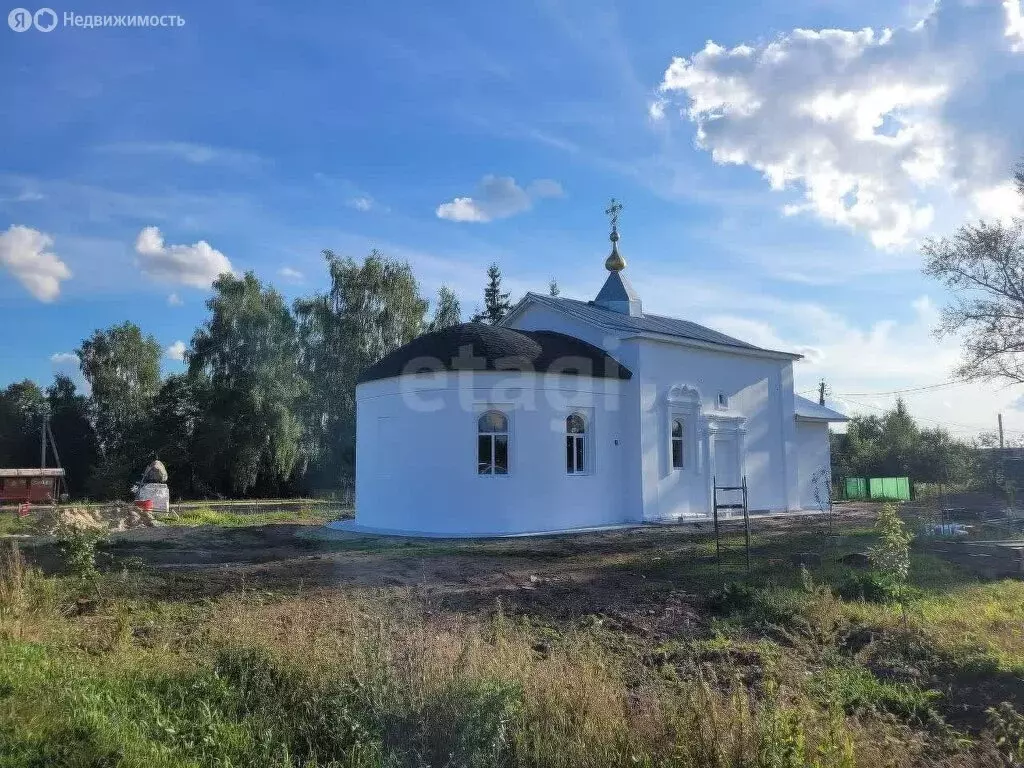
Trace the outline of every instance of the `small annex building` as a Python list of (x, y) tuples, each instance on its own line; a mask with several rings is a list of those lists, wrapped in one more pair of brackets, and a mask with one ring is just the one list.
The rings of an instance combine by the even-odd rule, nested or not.
[(689, 321), (644, 313), (641, 300), (626, 277), (613, 218), (607, 281), (592, 302), (528, 293), (498, 326), (469, 323), (426, 334), (388, 355), (364, 372), (357, 387), (356, 520), (331, 524), (352, 530), (428, 535), (469, 536), (502, 535), (705, 518), (712, 514), (712, 486), (747, 484), (750, 510), (777, 512), (818, 509), (831, 484), (828, 422), (846, 421), (845, 415), (794, 394), (793, 365), (801, 355), (758, 347)]
[(64, 489), (65, 473), (62, 468), (47, 468), (0, 468), (0, 505), (7, 503), (53, 504), (60, 499)]

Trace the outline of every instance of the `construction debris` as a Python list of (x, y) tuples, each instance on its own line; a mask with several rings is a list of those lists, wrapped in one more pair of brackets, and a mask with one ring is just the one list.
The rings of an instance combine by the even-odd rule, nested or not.
[(160, 483), (165, 484), (168, 480), (168, 474), (165, 465), (160, 460), (154, 460), (147, 468), (143, 475), (143, 483)]
[(144, 509), (148, 507), (151, 511), (166, 513), (170, 511), (169, 496), (168, 486), (163, 483), (146, 483), (137, 487), (136, 494), (137, 506)]
[(169, 496), (169, 491), (167, 483), (168, 475), (165, 465), (160, 460), (154, 460), (144, 471), (141, 482), (134, 487), (137, 505), (146, 510), (166, 513), (170, 511)]
[(36, 527), (43, 534), (55, 535), (68, 530), (86, 531), (90, 530), (103, 531), (122, 531), (145, 527), (154, 527), (162, 525), (150, 512), (125, 505), (115, 505), (107, 508), (61, 507), (40, 510)]

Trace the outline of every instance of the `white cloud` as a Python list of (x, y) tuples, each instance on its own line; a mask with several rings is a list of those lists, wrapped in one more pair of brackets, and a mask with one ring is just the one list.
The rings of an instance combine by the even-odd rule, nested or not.
[(946, 207), (965, 208), (978, 195), (1006, 203), (1001, 190), (1020, 147), (1009, 145), (1023, 111), (1006, 89), (1019, 76), (1024, 39), (1020, 0), (972, 3), (949, 0), (935, 5), (926, 19), (910, 28), (893, 30), (794, 30), (765, 42), (727, 49), (711, 41), (694, 55), (672, 59), (649, 115), (660, 120), (672, 103), (697, 127), (697, 144), (720, 164), (747, 165), (761, 172), (774, 191), (795, 190), (803, 200), (784, 205), (786, 216), (808, 211), (827, 221), (863, 232), (879, 248), (905, 247), (931, 228)]
[(551, 179), (539, 179), (530, 183), (527, 187), (527, 192), (532, 198), (536, 199), (548, 197), (563, 197), (564, 191), (560, 183)]
[[(737, 315), (714, 312), (701, 317), (702, 322), (756, 345), (797, 352), (806, 356), (798, 366), (798, 373), (827, 378), (837, 391), (888, 390), (909, 384), (929, 384), (950, 379), (952, 370), (959, 360), (960, 350), (955, 339), (937, 341), (931, 336), (939, 318), (939, 311), (928, 297), (924, 296), (910, 302), (910, 317), (884, 317), (866, 324), (859, 324), (827, 308), (811, 303), (788, 305), (780, 301), (774, 311), (768, 312), (768, 305), (754, 309), (759, 316), (756, 320), (747, 315)], [(893, 308), (895, 314), (905, 315), (905, 306)]]
[(1010, 222), (1014, 218), (1024, 215), (1021, 196), (1014, 182), (1008, 181), (991, 187), (980, 189), (972, 194), (971, 200), (973, 204), (975, 214), (990, 221)]
[(347, 202), (348, 206), (361, 212), (367, 212), (375, 207), (375, 202), (372, 197), (365, 195), (361, 195), (349, 199)]
[(258, 166), (265, 162), (257, 155), (249, 152), (188, 142), (166, 141), (126, 142), (103, 145), (96, 148), (102, 152), (124, 154), (165, 156), (174, 159), (182, 160), (193, 165), (218, 165), (239, 168)]
[[(863, 325), (825, 308), (813, 305), (794, 305), (787, 310), (782, 301), (773, 317), (763, 316), (756, 320), (744, 315), (709, 314), (700, 318), (704, 323), (755, 344), (801, 353), (806, 357), (794, 365), (795, 389), (812, 398), (818, 381), (824, 378), (833, 393), (833, 404), (848, 415), (871, 415), (893, 406), (896, 395), (882, 394), (898, 389), (911, 389), (950, 381), (961, 351), (954, 339), (938, 341), (931, 334), (939, 312), (926, 296), (911, 302), (913, 314), (898, 320), (891, 316)], [(902, 393), (913, 415), (925, 426), (941, 425), (958, 437), (968, 439), (989, 428), (1000, 408), (1007, 408), (1017, 395), (1007, 388), (977, 382)], [(1024, 427), (1024, 418), (1011, 427)], [(897, 315), (905, 307), (891, 307)]]
[(172, 292), (167, 298), (167, 302), (168, 306), (175, 307), (182, 306), (184, 302), (181, 298), (176, 292)]
[(539, 179), (527, 185), (526, 190), (519, 186), (512, 177), (502, 177), (488, 175), (483, 177), (473, 197), (458, 197), (449, 202), (441, 204), (436, 210), (436, 215), (440, 218), (458, 222), (474, 222), (481, 223), (512, 216), (529, 210), (535, 200), (547, 197), (558, 197), (564, 193), (559, 182), (548, 179)]
[(169, 360), (183, 362), (184, 360), (187, 349), (187, 345), (181, 340), (177, 340), (167, 347), (165, 351), (165, 355)]
[(1006, 14), (1006, 36), (1012, 49), (1016, 52), (1024, 51), (1024, 10), (1021, 5), (1020, 0), (1004, 0), (1003, 7)]
[(48, 250), (53, 243), (53, 237), (34, 229), (18, 225), (13, 225), (0, 235), (0, 266), (4, 267), (37, 299), (44, 302), (50, 302), (56, 299), (60, 293), (61, 281), (71, 277), (71, 270), (54, 253)]
[(157, 280), (178, 283), (199, 288), (207, 288), (220, 274), (232, 271), (231, 263), (225, 255), (202, 240), (192, 245), (166, 245), (158, 228), (151, 226), (143, 229), (136, 239), (135, 250), (139, 257), (138, 264), (144, 274)]
[(79, 357), (73, 353), (54, 353), (49, 360), (56, 366), (67, 366), (69, 365), (78, 366), (80, 362)]
[(0, 197), (0, 202), (7, 203), (16, 203), (37, 202), (45, 199), (46, 196), (34, 189), (24, 189), (11, 197)]
[(278, 274), (281, 278), (290, 282), (300, 282), (304, 280), (304, 276), (302, 272), (290, 267), (286, 266), (278, 269)]

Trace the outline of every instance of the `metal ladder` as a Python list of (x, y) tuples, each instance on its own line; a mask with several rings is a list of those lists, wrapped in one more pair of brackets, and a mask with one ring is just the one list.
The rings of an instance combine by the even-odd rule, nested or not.
[[(721, 571), (721, 556), (719, 510), (729, 510), (742, 509), (745, 538), (745, 555), (746, 571), (750, 572), (750, 537), (747, 484), (744, 474), (741, 486), (717, 486), (717, 478), (713, 475), (713, 507), (714, 527), (716, 543), (716, 557), (719, 571)], [(720, 491), (742, 491), (742, 503), (719, 503), (718, 495)]]

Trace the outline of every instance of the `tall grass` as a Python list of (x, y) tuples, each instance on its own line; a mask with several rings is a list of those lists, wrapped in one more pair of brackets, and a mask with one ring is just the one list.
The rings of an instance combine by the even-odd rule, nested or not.
[[(838, 668), (828, 649), (840, 642), (858, 608), (837, 599), (826, 589), (762, 591), (727, 608), (720, 626), (741, 620), (784, 639), (742, 643), (726, 633), (708, 641), (680, 641), (655, 664), (644, 647), (585, 623), (542, 629), (533, 621), (507, 614), (500, 602), (487, 614), (450, 613), (417, 591), (319, 590), (284, 598), (243, 589), (213, 601), (144, 601), (110, 575), (94, 613), (73, 616), (75, 586), (71, 581), (40, 577), (12, 550), (0, 557), (0, 766), (118, 766), (157, 768), (267, 766), (322, 768), (345, 766), (554, 766), (677, 766), (681, 768), (851, 768), (855, 766), (984, 765), (991, 752), (930, 746), (899, 718), (924, 720), (933, 698), (914, 686), (878, 682), (848, 659)], [(1003, 731), (1012, 732), (1010, 714), (1002, 714)]]

